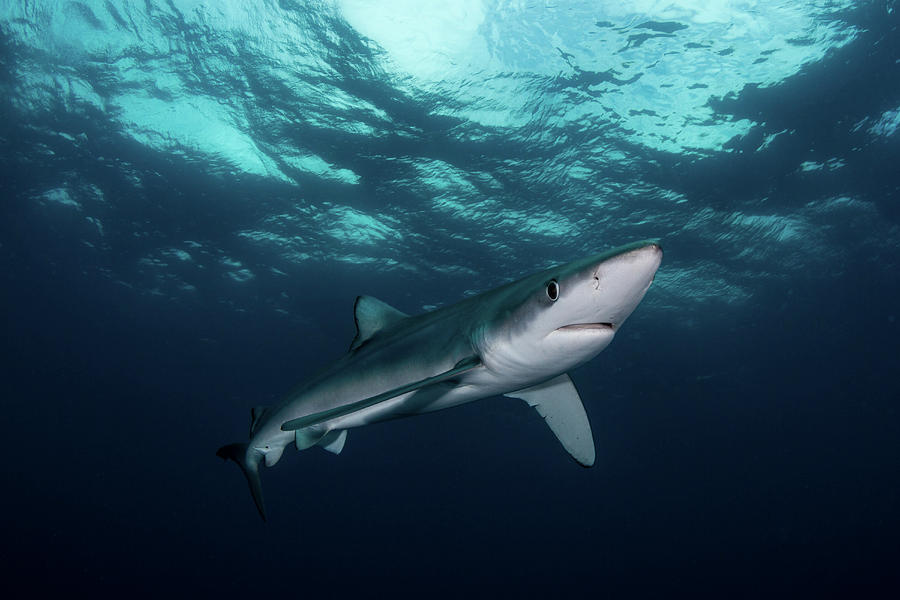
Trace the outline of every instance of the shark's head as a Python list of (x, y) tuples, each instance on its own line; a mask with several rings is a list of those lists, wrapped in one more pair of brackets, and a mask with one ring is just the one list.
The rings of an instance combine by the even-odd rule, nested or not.
[(584, 363), (608, 346), (619, 328), (640, 302), (650, 285), (661, 262), (662, 250), (657, 241), (644, 241), (625, 246), (541, 272), (496, 290), (494, 317), (480, 333), (477, 342), (483, 363), (491, 370), (526, 382), (562, 372)]

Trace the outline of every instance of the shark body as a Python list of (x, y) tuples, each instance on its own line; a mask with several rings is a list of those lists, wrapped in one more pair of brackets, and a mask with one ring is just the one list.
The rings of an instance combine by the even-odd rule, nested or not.
[(259, 477), (259, 464), (274, 466), (291, 443), (301, 450), (316, 445), (340, 454), (349, 429), (386, 420), (425, 413), (497, 395), (521, 398), (538, 411), (566, 450), (580, 465), (591, 466), (596, 458), (591, 430), (580, 397), (567, 373), (603, 351), (646, 293), (660, 264), (663, 253), (657, 240), (638, 242), (543, 271), (442, 308), (411, 317), (372, 297), (359, 296), (355, 305), (357, 334), (347, 354), (288, 394), (278, 406), (251, 410), (250, 442), (231, 444), (218, 449), (217, 456), (235, 461), (243, 471), (262, 519), (266, 518)]

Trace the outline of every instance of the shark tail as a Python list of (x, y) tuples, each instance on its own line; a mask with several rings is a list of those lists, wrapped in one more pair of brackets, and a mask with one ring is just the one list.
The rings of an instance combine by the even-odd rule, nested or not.
[(231, 459), (240, 467), (248, 482), (251, 494), (262, 519), (266, 522), (266, 516), (259, 473), (259, 463), (263, 457), (262, 453), (250, 448), (246, 443), (232, 443), (217, 449), (216, 455), (225, 460)]

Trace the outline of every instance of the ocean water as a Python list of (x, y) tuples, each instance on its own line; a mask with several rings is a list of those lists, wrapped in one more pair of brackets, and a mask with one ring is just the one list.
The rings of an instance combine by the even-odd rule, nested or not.
[[(0, 2), (0, 252), (5, 339), (2, 379), (4, 445), (1, 564), (6, 588), (29, 596), (86, 593), (96, 596), (502, 596), (890, 597), (898, 593), (900, 544), (900, 324), (900, 8), (895, 1), (537, 2), (493, 1), (10, 1)], [(215, 457), (216, 447), (246, 437), (250, 407), (275, 403), (289, 388), (343, 354), (355, 334), (352, 306), (357, 294), (371, 294), (409, 313), (431, 310), (548, 266), (644, 238), (661, 238), (666, 257), (645, 299), (608, 349), (573, 374), (593, 427), (599, 460), (591, 470), (577, 467), (534, 413), (518, 400), (499, 398), (352, 431), (342, 454), (288, 451), (277, 466), (261, 473), (270, 521), (260, 522), (239, 471)]]

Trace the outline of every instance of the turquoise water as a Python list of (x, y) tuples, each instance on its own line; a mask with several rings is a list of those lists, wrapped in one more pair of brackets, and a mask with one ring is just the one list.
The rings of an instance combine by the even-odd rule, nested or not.
[[(827, 183), (857, 169), (874, 146), (895, 142), (900, 104), (872, 98), (841, 123), (819, 122), (808, 114), (836, 84), (818, 70), (825, 60), (838, 63), (868, 33), (852, 3), (585, 3), (537, 4), (472, 1), (451, 4), (406, 2), (238, 3), (9, 3), (4, 12), (11, 117), (35, 138), (17, 159), (58, 173), (29, 191), (30, 202), (78, 223), (80, 243), (93, 246), (90, 265), (112, 279), (179, 301), (195, 297), (209, 269), (219, 271), (241, 294), (310, 265), (343, 262), (481, 288), (490, 285), (490, 270), (527, 270), (652, 234), (693, 252), (672, 254), (650, 304), (687, 308), (748, 302), (758, 287), (800, 276), (836, 277), (859, 248), (847, 248), (841, 240), (865, 236), (896, 246), (897, 229), (881, 220), (872, 200)], [(202, 201), (211, 214), (237, 215), (210, 239), (207, 222), (181, 226), (174, 236), (146, 213), (153, 186), (172, 188), (172, 211)], [(128, 198), (111, 198), (96, 177), (64, 164), (64, 156), (96, 154), (96, 171), (116, 170)], [(110, 239), (122, 224), (150, 242), (132, 249), (127, 271), (110, 266), (121, 245)], [(179, 168), (209, 178), (219, 189), (201, 199), (172, 181)], [(853, 147), (802, 142), (823, 135), (822, 125), (852, 137)], [(781, 88), (799, 87), (802, 79), (816, 80), (787, 106), (777, 100)], [(705, 169), (730, 170), (730, 177), (712, 186), (704, 179)], [(801, 192), (786, 198), (771, 188), (774, 177)], [(746, 99), (757, 94), (770, 106), (756, 113)], [(288, 304), (271, 299), (273, 310), (288, 310)], [(697, 255), (709, 248), (716, 260)], [(144, 280), (133, 280), (136, 263)], [(473, 252), (483, 268), (472, 268)]]

